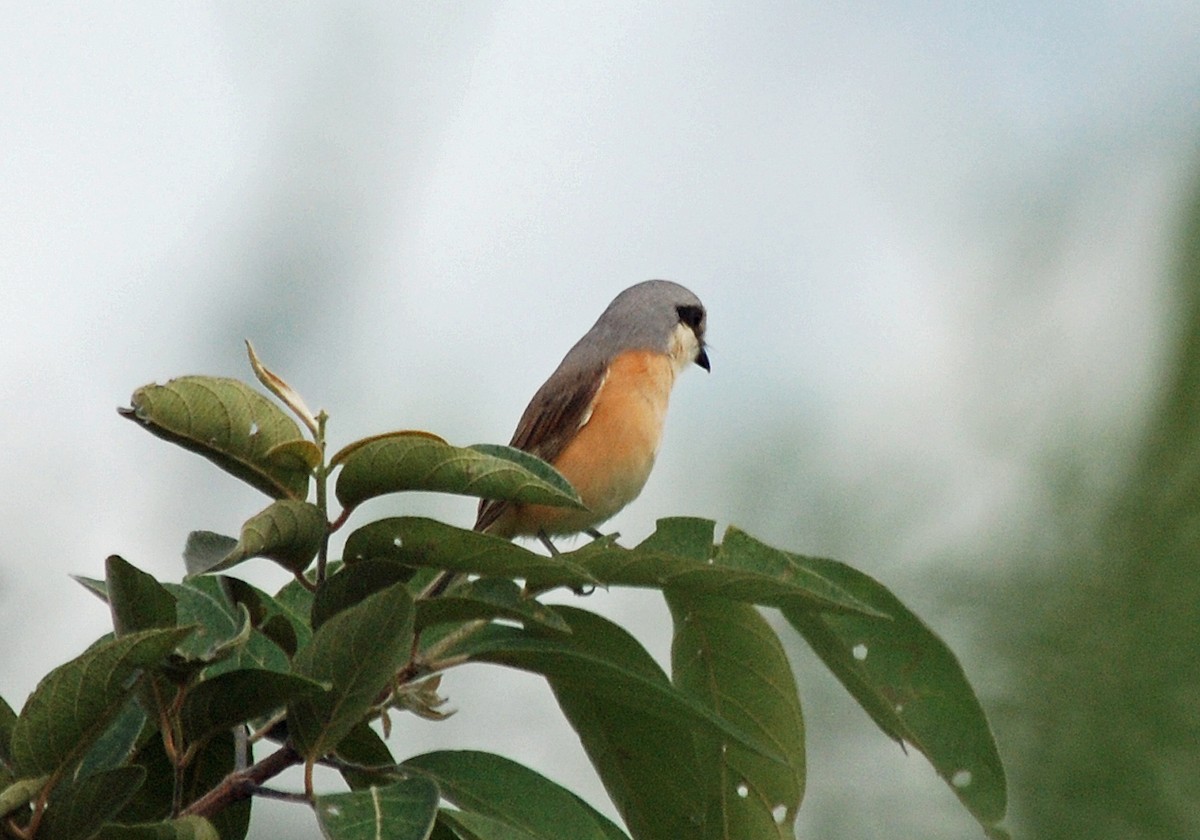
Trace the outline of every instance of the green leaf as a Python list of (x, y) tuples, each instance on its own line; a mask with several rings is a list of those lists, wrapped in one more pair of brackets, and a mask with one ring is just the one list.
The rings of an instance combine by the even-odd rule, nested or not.
[[(438, 815), (438, 825), (452, 832), (453, 836), (459, 840), (539, 840), (538, 836), (497, 819), (473, 812), (442, 809)], [(549, 836), (557, 838), (563, 835), (554, 834)]]
[[(402, 768), (430, 779), (437, 784), (443, 798), (467, 812), (484, 816), (520, 830), (535, 840), (558, 840), (565, 837), (574, 840), (628, 840), (619, 828), (576, 795), (529, 768), (498, 755), (475, 751), (441, 751), (420, 755), (403, 762)], [(475, 824), (468, 819), (463, 825)]]
[(174, 804), (174, 787), (175, 773), (173, 765), (166, 754), (161, 736), (156, 734), (144, 740), (128, 762), (129, 766), (141, 767), (146, 773), (146, 781), (126, 806), (114, 818), (115, 823), (137, 824), (166, 819), (170, 814)]
[(289, 705), (289, 727), (298, 751), (311, 761), (334, 750), (342, 738), (358, 724), (393, 675), (409, 659), (413, 634), (413, 602), (404, 584), (397, 584), (367, 597), (360, 603), (333, 616), (318, 629), (308, 646), (298, 652), (293, 661), (293, 673), (316, 681), (329, 683), (332, 687), (321, 695), (298, 700)]
[(357, 530), (348, 538), (345, 549), (345, 561), (352, 565), (366, 558), (385, 558), (406, 566), (427, 567), (505, 578), (552, 578), (563, 585), (582, 586), (597, 582), (588, 571), (570, 559), (571, 555), (548, 556), (535, 553), (504, 539), (455, 527), (431, 519), (419, 517), (394, 517), (375, 521)]
[[(634, 549), (626, 549), (607, 539), (595, 541), (577, 550), (560, 555), (556, 560), (584, 569), (599, 586), (622, 585), (666, 589), (694, 595), (716, 595), (730, 600), (779, 607), (790, 605), (811, 609), (879, 615), (877, 611), (813, 570), (794, 561), (798, 557), (763, 546), (764, 551), (752, 556), (742, 553), (743, 564), (730, 563), (722, 550), (712, 557), (711, 534), (713, 523), (708, 520), (668, 520), (658, 522), (662, 536), (657, 532)], [(578, 586), (558, 569), (546, 565), (530, 572), (527, 579), (530, 589), (538, 590), (563, 585)], [(697, 556), (698, 530), (707, 527), (709, 546), (705, 554)]]
[(779, 639), (755, 607), (708, 596), (691, 596), (668, 591), (666, 596), (675, 624), (671, 655), (674, 684), (788, 759), (785, 765), (769, 761), (735, 744), (722, 745), (709, 738), (697, 737), (701, 769), (709, 778), (710, 802), (706, 831), (695, 836), (718, 840), (792, 840), (794, 824), (805, 786), (804, 726), (794, 677)]
[(185, 567), (188, 576), (200, 575), (214, 567), (228, 557), (238, 545), (238, 541), (231, 537), (211, 531), (197, 530), (188, 534), (183, 552)]
[(488, 444), (474, 444), (467, 448), (488, 456), (511, 462), (546, 482), (568, 497), (577, 498), (577, 492), (567, 479), (550, 464), (532, 454), (508, 445)]
[[(246, 607), (256, 628), (290, 657), (311, 639), (312, 632), (308, 622), (308, 615), (311, 610), (311, 602), (305, 605), (306, 612), (302, 615), (295, 614), (292, 609), (276, 598), (237, 578), (222, 576), (220, 582), (232, 601)], [(288, 584), (304, 594), (311, 600), (311, 594), (295, 581)], [(291, 667), (285, 659), (284, 669)], [(279, 670), (273, 666), (270, 670)]]
[(310, 624), (315, 594), (295, 579), (282, 586), (275, 594), (273, 600), (293, 624), (298, 640), (298, 649), (302, 649), (311, 641), (312, 631)]
[(196, 816), (186, 816), (175, 820), (134, 825), (123, 825), (111, 823), (104, 826), (96, 836), (96, 840), (222, 840), (214, 826), (206, 819)]
[[(176, 600), (163, 585), (149, 575), (137, 569), (115, 554), (106, 559), (107, 581), (76, 577), (87, 589), (109, 604), (117, 636), (144, 629), (156, 629), (156, 623), (171, 627), (176, 625)], [(135, 695), (129, 698), (115, 720), (87, 750), (75, 772), (77, 777), (118, 766), (124, 762), (146, 719), (145, 710), (149, 710), (151, 717), (158, 718), (174, 693), (171, 683), (178, 682), (188, 672), (181, 656), (172, 655), (156, 671), (140, 682)], [(194, 632), (201, 628), (194, 625), (189, 628)]]
[(162, 584), (176, 598), (180, 623), (197, 625), (197, 633), (179, 649), (185, 661), (179, 664), (192, 670), (204, 669), (208, 676), (245, 667), (255, 667), (278, 672), (288, 672), (290, 664), (283, 650), (263, 634), (255, 630), (248, 607), (235, 603), (225, 589), (227, 579), (213, 576), (201, 576), (186, 580), (183, 584)]
[(204, 662), (210, 661), (215, 651), (241, 635), (245, 630), (227, 598), (223, 594), (215, 578), (200, 577), (187, 580), (183, 584), (165, 583), (161, 585), (176, 599), (176, 608), (179, 625), (194, 625), (195, 631), (180, 647), (180, 653), (185, 657)]
[(436, 785), (426, 779), (411, 778), (382, 787), (374, 787), (346, 793), (316, 797), (315, 809), (322, 832), (330, 840), (426, 840), (436, 817), (439, 794)]
[[(243, 615), (237, 611), (222, 591), (219, 582), (214, 578), (193, 578), (183, 584), (153, 582), (171, 598), (177, 624), (190, 627), (194, 632), (180, 645), (179, 654), (183, 659), (172, 664), (195, 668), (202, 667), (229, 655), (247, 642), (250, 629)], [(111, 603), (109, 582), (74, 575), (75, 580), (106, 603)], [(137, 609), (134, 603), (130, 608)]]
[(358, 724), (340, 741), (336, 750), (337, 757), (342, 761), (361, 769), (342, 769), (342, 774), (350, 787), (355, 790), (388, 784), (395, 780), (395, 761), (385, 741), (369, 724), (364, 721)]
[(136, 697), (130, 697), (101, 737), (97, 739), (85, 755), (75, 773), (79, 778), (103, 770), (107, 770), (125, 764), (134, 750), (147, 720), (146, 714)]
[(327, 532), (327, 523), (319, 508), (305, 501), (286, 499), (275, 502), (245, 522), (238, 541), (233, 550), (213, 566), (188, 572), (194, 574), (222, 571), (253, 557), (264, 557), (273, 560), (295, 574), (303, 573), (315, 557)]
[(404, 549), (403, 542), (394, 531), (390, 523), (392, 519), (384, 518), (366, 524), (350, 533), (343, 548), (342, 559), (345, 564), (352, 565), (371, 560), (385, 560), (401, 566), (405, 558), (412, 553)]
[(107, 596), (117, 637), (128, 633), (148, 629), (173, 627), (177, 624), (175, 599), (154, 577), (136, 568), (117, 555), (111, 555), (106, 560), (105, 566), (106, 570)]
[(80, 575), (70, 575), (70, 577), (82, 586), (89, 592), (97, 597), (106, 604), (108, 604), (108, 599), (107, 584), (105, 581)]
[(272, 447), (266, 454), (268, 461), (274, 466), (280, 469), (286, 469), (301, 473), (310, 474), (321, 464), (322, 454), (321, 450), (313, 441), (300, 439), (284, 441)]
[(0, 697), (0, 764), (10, 765), (12, 760), (10, 747), (12, 732), (17, 719), (17, 715), (7, 701)]
[(37, 834), (38, 840), (89, 840), (99, 832), (104, 823), (116, 815), (145, 781), (146, 775), (142, 767), (130, 766), (102, 771), (81, 779), (69, 779), (55, 788), (48, 801), (44, 819)]
[[(237, 750), (233, 732), (225, 731), (210, 738), (195, 759), (185, 778), (183, 802), (192, 803), (212, 789), (237, 768)], [(223, 840), (243, 840), (249, 828), (252, 800), (246, 799), (231, 805), (208, 818)]]
[(655, 531), (638, 545), (640, 550), (664, 552), (686, 558), (694, 562), (707, 562), (713, 557), (716, 548), (713, 537), (715, 524), (713, 520), (694, 517), (671, 517), (657, 520)]
[(336, 496), (345, 509), (352, 509), (367, 500), (387, 493), (418, 490), (450, 493), (516, 502), (582, 508), (578, 495), (560, 480), (549, 480), (543, 468), (536, 473), (514, 459), (493, 455), (471, 448), (454, 447), (436, 436), (421, 432), (399, 432), (368, 439), (349, 446), (335, 455), (330, 464), (343, 466), (334, 485)]
[[(596, 700), (588, 686), (555, 681), (550, 682), (562, 710), (576, 732), (611, 799), (636, 840), (672, 840), (702, 836), (709, 800), (707, 783), (697, 764), (696, 734), (699, 729), (684, 715), (669, 717), (647, 709), (643, 692), (629, 690), (626, 703)], [(597, 616), (583, 614), (572, 616), (573, 640), (581, 633), (580, 643), (595, 649), (621, 669), (665, 680), (656, 662), (635, 639), (619, 627)]]
[(10, 784), (0, 792), (0, 817), (4, 816), (34, 800), (40, 793), (49, 779), (48, 774), (35, 778), (20, 779)]
[(412, 576), (412, 570), (388, 561), (371, 560), (351, 565), (343, 565), (335, 573), (331, 574), (319, 585), (313, 601), (311, 621), (314, 631), (335, 614), (360, 602), (369, 595), (398, 583), (406, 583)]
[[(161, 736), (147, 739), (129, 764), (145, 769), (147, 780), (128, 804), (116, 816), (113, 822), (140, 827), (144, 824), (165, 820), (171, 815), (174, 801), (174, 769), (164, 750)], [(230, 731), (223, 731), (211, 738), (199, 751), (186, 770), (181, 788), (181, 801), (185, 806), (209, 791), (235, 769), (236, 755), (234, 738)], [(249, 821), (251, 801), (247, 799), (229, 806), (211, 817), (211, 821), (223, 840), (237, 840), (245, 836)]]
[(473, 661), (494, 663), (542, 674), (556, 691), (561, 688), (585, 692), (595, 704), (608, 703), (670, 721), (685, 722), (725, 741), (739, 743), (768, 758), (784, 762), (771, 745), (761, 743), (690, 697), (675, 689), (665, 675), (632, 637), (616, 625), (590, 612), (562, 606), (554, 608), (571, 628), (571, 634), (540, 634), (501, 625), (491, 625), (472, 635), (459, 646), (448, 651), (447, 656), (466, 655)]
[[(808, 598), (789, 598), (752, 601), (767, 606), (817, 609), (822, 611), (864, 615), (878, 619), (889, 619), (890, 615), (872, 603), (856, 597), (854, 592), (826, 574), (827, 568), (820, 560), (774, 548), (750, 536), (736, 527), (726, 529), (723, 541), (712, 561), (715, 566), (729, 573), (747, 573), (761, 575), (802, 588), (808, 593)], [(746, 600), (723, 591), (715, 594), (740, 600)]]
[(104, 731), (130, 695), (135, 678), (144, 669), (158, 665), (192, 630), (186, 627), (143, 631), (97, 644), (78, 657), (53, 670), (43, 678), (25, 704), (13, 728), (11, 745), (14, 775), (25, 777), (54, 773), (79, 758)]
[[(788, 759), (786, 764), (767, 761), (737, 745), (723, 746), (698, 732), (695, 740), (697, 751), (696, 773), (705, 779), (706, 816), (692, 831), (695, 837), (724, 839), (794, 838), (793, 825), (803, 792), (805, 777), (804, 728), (795, 681), (779, 638), (753, 606), (711, 596), (689, 594), (670, 587), (664, 592), (675, 622), (672, 655), (673, 683), (728, 719), (773, 746)], [(660, 521), (657, 531), (638, 548), (669, 552), (704, 562), (714, 555), (712, 521), (680, 518)], [(674, 828), (667, 824), (667, 837)]]
[[(1003, 818), (1007, 807), (1005, 773), (985, 715), (956, 657), (943, 641), (878, 581), (837, 561), (811, 559), (807, 561), (856, 597), (892, 617), (888, 621), (867, 616), (821, 614), (785, 608), (784, 615), (887, 736), (910, 744), (921, 751), (983, 826), (992, 826)], [(726, 536), (726, 546), (741, 538), (735, 533)]]
[(303, 440), (298, 425), (266, 397), (239, 381), (225, 378), (189, 376), (172, 380), (164, 385), (147, 385), (133, 392), (130, 409), (118, 409), (121, 415), (138, 423), (153, 434), (202, 455), (223, 469), (274, 498), (305, 499), (308, 492), (310, 472), (291, 450), (272, 452), (281, 445)]
[[(216, 651), (235, 642), (239, 635), (244, 635), (247, 629), (239, 622), (240, 618), (213, 578), (197, 578), (182, 584), (153, 582), (171, 599), (177, 625), (188, 626), (194, 631), (179, 647), (180, 656), (191, 661), (186, 663), (176, 661), (175, 665), (203, 666), (213, 661)], [(111, 607), (110, 587), (109, 582), (75, 575), (74, 579)], [(127, 601), (133, 601), (125, 608), (137, 610), (137, 592), (126, 596)]]
[(512, 581), (498, 578), (481, 578), (453, 589), (439, 598), (417, 601), (416, 628), (421, 630), (434, 624), (503, 618), (519, 621), (528, 628), (537, 625), (556, 632), (571, 632), (568, 624), (553, 610), (527, 595)]
[(253, 628), (247, 615), (243, 630), (249, 632), (244, 635), (233, 638), (216, 650), (204, 672), (205, 678), (212, 678), (221, 674), (244, 669), (260, 670), (278, 673), (289, 673), (291, 668), (289, 658), (280, 646), (263, 632)]
[(428, 837), (428, 840), (478, 840), (478, 838), (472, 836), (468, 833), (454, 830), (445, 823), (442, 819), (446, 811), (443, 809), (438, 811), (438, 817)]
[(180, 712), (180, 722), (185, 741), (189, 744), (201, 741), (237, 725), (268, 715), (281, 708), (294, 699), (326, 690), (322, 684), (299, 676), (255, 669), (242, 669), (224, 673), (201, 682), (189, 691)]

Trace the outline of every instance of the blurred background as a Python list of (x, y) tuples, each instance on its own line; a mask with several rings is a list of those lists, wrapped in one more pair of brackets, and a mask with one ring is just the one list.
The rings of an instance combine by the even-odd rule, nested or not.
[[(1200, 4), (1117, 2), (1102, 4), (805, 3), (583, 4), (203, 3), (9, 4), (0, 36), (0, 405), (6, 502), (0, 510), (0, 693), (18, 709), (40, 676), (108, 629), (108, 612), (67, 574), (99, 575), (110, 552), (168, 580), (183, 575), (179, 554), (189, 529), (234, 532), (266, 499), (198, 458), (149, 436), (114, 413), (137, 386), (192, 372), (250, 378), (242, 339), (331, 418), (333, 444), (396, 428), (427, 428), (457, 443), (506, 442), (529, 396), (618, 290), (660, 276), (688, 284), (708, 305), (713, 373), (691, 372), (677, 386), (660, 461), (642, 497), (610, 524), (635, 543), (664, 515), (704, 515), (795, 551), (837, 557), (884, 581), (952, 645), (988, 710), (1010, 775), (1010, 824), (1019, 838), (1175, 838), (1200, 836), (1200, 582)], [(982, 834), (920, 755), (900, 752), (798, 643), (793, 655), (809, 730), (809, 785), (798, 833), (803, 838), (963, 838)], [(614, 813), (542, 682), (481, 666), (450, 674), (443, 687), (460, 712), (446, 724), (403, 722), (391, 741), (398, 757), (447, 746), (494, 750), (529, 764)], [(670, 621), (658, 597), (616, 590), (583, 603), (626, 624), (665, 662)], [(388, 498), (359, 515), (418, 512), (469, 526), (473, 507), (465, 498)], [(312, 817), (296, 806), (262, 803), (251, 836), (318, 836)], [(242, 568), (263, 587), (285, 580), (267, 563)]]

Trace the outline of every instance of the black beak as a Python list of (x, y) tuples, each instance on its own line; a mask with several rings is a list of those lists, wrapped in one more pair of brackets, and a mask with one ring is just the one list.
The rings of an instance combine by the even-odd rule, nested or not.
[(709, 359), (705, 348), (701, 346), (695, 360), (695, 364), (701, 367), (710, 373), (711, 371)]

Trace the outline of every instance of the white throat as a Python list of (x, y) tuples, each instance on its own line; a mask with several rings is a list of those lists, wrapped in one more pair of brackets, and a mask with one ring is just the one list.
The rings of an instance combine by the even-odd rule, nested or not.
[(697, 360), (701, 348), (700, 343), (692, 329), (681, 322), (674, 326), (669, 344), (669, 352), (675, 376)]

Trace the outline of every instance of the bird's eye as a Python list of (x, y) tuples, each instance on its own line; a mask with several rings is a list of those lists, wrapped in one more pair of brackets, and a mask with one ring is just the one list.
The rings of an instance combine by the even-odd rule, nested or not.
[(682, 323), (694, 331), (698, 330), (704, 318), (704, 312), (702, 308), (698, 306), (686, 305), (677, 306), (677, 312)]

